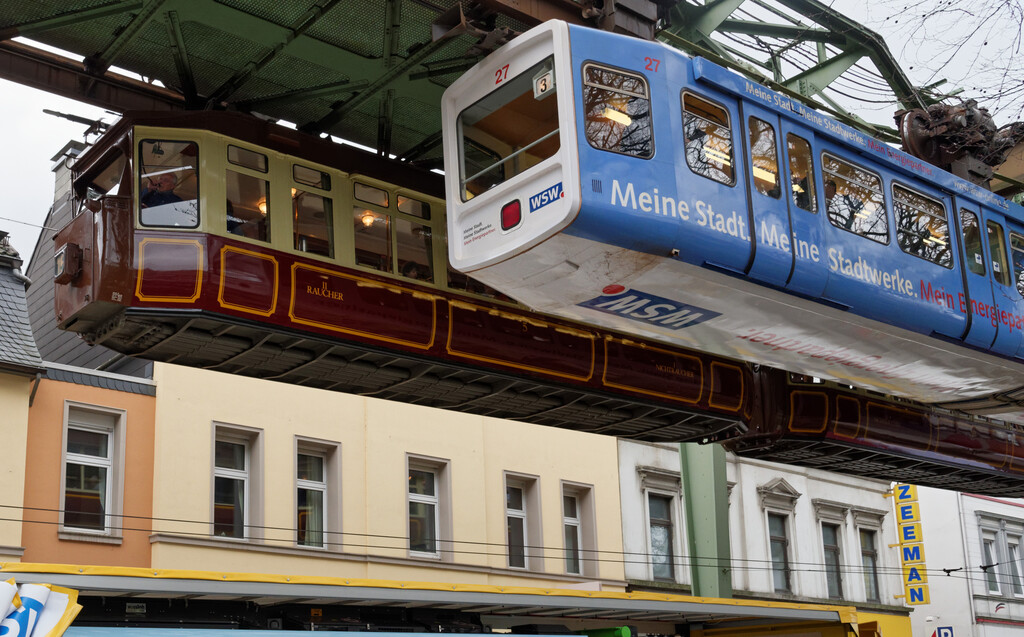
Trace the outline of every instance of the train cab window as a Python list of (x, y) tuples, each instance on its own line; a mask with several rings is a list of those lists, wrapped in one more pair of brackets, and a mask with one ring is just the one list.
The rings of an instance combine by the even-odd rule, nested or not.
[(76, 183), (76, 190), (81, 198), (81, 205), (75, 213), (76, 217), (83, 209), (87, 207), (89, 202), (95, 202), (104, 196), (116, 196), (120, 194), (122, 181), (125, 177), (124, 173), (128, 158), (121, 151), (116, 151), (98, 171), (90, 171), (96, 175), (88, 179), (84, 186)]
[(199, 212), (198, 199), (199, 189), (197, 173), (198, 159), (198, 145), (193, 142), (162, 140), (142, 140), (139, 146), (139, 218), (141, 225), (149, 227), (196, 228), (199, 224)]
[(1024, 296), (1024, 236), (1014, 232), (1010, 232), (1010, 242), (1014, 273), (1014, 280), (1016, 288), (1021, 295)]
[(686, 161), (692, 171), (699, 175), (727, 185), (735, 184), (732, 139), (728, 111), (719, 106), (690, 93), (682, 94), (685, 153)]
[(268, 169), (268, 163), (267, 156), (263, 154), (236, 146), (232, 145), (228, 145), (228, 161), (233, 164), (259, 172), (266, 173)]
[(953, 262), (950, 246), (948, 222), (944, 205), (940, 202), (904, 187), (894, 184), (892, 188), (897, 242), (903, 251), (927, 260), (947, 268), (952, 268)]
[[(358, 204), (353, 206), (353, 216), (355, 259), (357, 265), (384, 272), (392, 272), (392, 217), (386, 212)], [(389, 202), (389, 192), (356, 182), (354, 186), (354, 195), (357, 202), (363, 202), (385, 209)]]
[(792, 197), (794, 205), (802, 209), (813, 213), (817, 213), (816, 191), (810, 144), (804, 139), (791, 133), (787, 133), (787, 147), (790, 175), (792, 183)]
[(992, 221), (987, 221), (986, 224), (990, 249), (992, 258), (992, 275), (995, 281), (1003, 285), (1008, 286), (1011, 284), (1005, 242), (1005, 237), (1002, 226)]
[(525, 171), (556, 153), (560, 147), (556, 86), (552, 56), (513, 77), (498, 75), (495, 90), (464, 110), (459, 115), (457, 128), (460, 142), (460, 196), (465, 201)]
[(771, 124), (755, 117), (750, 117), (748, 122), (750, 142), (753, 184), (759, 193), (778, 199), (781, 194), (775, 131)]
[(226, 228), (229, 233), (265, 242), (270, 242), (270, 224), (268, 220), (269, 200), (269, 182), (262, 178), (228, 169), (226, 173), (225, 187), (227, 200), (226, 205)]
[[(330, 176), (320, 171), (293, 164), (293, 178), (296, 183), (292, 186), (291, 190), (294, 226), (293, 231), (294, 248), (299, 251), (329, 257), (334, 257), (333, 242), (333, 212), (332, 199), (324, 192), (316, 192), (314, 188), (330, 190)], [(308, 187), (308, 188), (297, 187), (297, 183)]]
[(583, 69), (583, 94), (586, 137), (590, 145), (598, 149), (644, 158), (652, 158), (654, 151), (650, 102), (647, 82), (643, 76), (593, 64), (586, 64)]
[(972, 273), (984, 276), (986, 271), (980, 227), (978, 216), (974, 213), (965, 209), (960, 209), (960, 216), (965, 254), (965, 262), (968, 268)]
[(881, 180), (877, 175), (825, 152), (822, 156), (822, 165), (825, 184), (825, 206), (830, 222), (835, 226), (880, 243), (889, 243), (888, 220), (885, 208)]

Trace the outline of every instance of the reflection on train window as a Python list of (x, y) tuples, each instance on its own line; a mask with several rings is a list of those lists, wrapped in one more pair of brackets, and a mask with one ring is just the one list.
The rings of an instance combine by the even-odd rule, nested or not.
[(227, 170), (225, 183), (227, 200), (226, 229), (233, 234), (266, 242), (271, 240), (267, 213), (269, 209), (269, 183), (263, 179), (231, 170)]
[(305, 185), (329, 191), (331, 188), (330, 175), (319, 170), (305, 167), (297, 164), (293, 164), (293, 178), (295, 182)]
[(308, 192), (292, 188), (292, 194), (294, 225), (294, 248), (300, 251), (333, 258), (334, 253), (332, 240), (333, 236), (332, 200), (316, 193)]
[(152, 227), (196, 228), (199, 224), (198, 194), (199, 190), (196, 168), (198, 164), (198, 145), (193, 142), (162, 140), (142, 140), (139, 146), (139, 218), (142, 225)]
[(266, 155), (236, 146), (232, 145), (228, 145), (227, 154), (229, 162), (236, 165), (253, 170), (266, 173), (268, 162)]
[(82, 205), (74, 214), (79, 214), (89, 201), (96, 201), (104, 196), (115, 196), (121, 194), (121, 181), (124, 176), (124, 171), (127, 161), (126, 156), (121, 152), (115, 152), (112, 156), (108, 157), (105, 164), (93, 178), (86, 185), (84, 193), (78, 193), (82, 198)]
[(822, 156), (823, 177), (825, 181), (825, 206), (830, 222), (837, 227), (857, 234), (880, 243), (888, 243), (888, 220), (885, 209), (881, 180), (877, 175), (825, 152)]
[(395, 224), (397, 243), (397, 254), (400, 274), (407, 278), (429, 282), (433, 282), (433, 277), (431, 265), (431, 254), (432, 232), (430, 227), (402, 219), (396, 219)]
[(985, 275), (986, 271), (979, 220), (976, 214), (965, 209), (960, 209), (960, 216), (965, 254), (965, 263), (971, 272), (978, 275)]
[(682, 94), (685, 153), (686, 161), (692, 171), (699, 175), (727, 185), (735, 184), (732, 139), (728, 113), (725, 109), (690, 93)]
[(990, 250), (992, 258), (992, 267), (993, 277), (995, 281), (1003, 285), (1010, 286), (1010, 276), (1008, 266), (1008, 261), (1005, 244), (1005, 237), (1002, 226), (992, 221), (987, 221), (986, 225)]
[[(457, 128), (460, 139), (460, 191), (463, 202), (553, 156), (560, 147), (556, 90), (553, 86), (553, 57), (549, 57), (514, 77), (500, 77), (497, 89), (460, 113)], [(546, 90), (538, 92), (541, 83), (545, 84)]]
[(354, 195), (357, 200), (383, 207), (389, 207), (389, 193), (384, 190), (356, 182), (354, 185)]
[(1021, 295), (1024, 296), (1024, 236), (1011, 231), (1010, 236), (1010, 242), (1014, 272), (1014, 279), (1016, 288)]
[(357, 265), (370, 268), (384, 272), (392, 272), (392, 256), (390, 234), (390, 216), (359, 206), (353, 206), (354, 239)]
[(893, 184), (893, 196), (897, 242), (902, 250), (947, 268), (952, 268), (953, 262), (950, 246), (949, 231), (945, 208), (942, 203), (907, 188)]
[(775, 130), (769, 123), (754, 117), (749, 117), (749, 130), (752, 164), (753, 182), (757, 192), (777, 199), (781, 196)]
[(651, 158), (654, 154), (651, 109), (647, 83), (642, 76), (588, 63), (583, 69), (583, 94), (586, 137), (591, 146), (603, 150), (644, 158)]
[(430, 207), (428, 203), (398, 195), (397, 198), (397, 207), (400, 212), (426, 220), (430, 220)]
[(816, 191), (810, 144), (804, 139), (791, 133), (787, 133), (787, 145), (790, 174), (792, 181), (792, 195), (794, 205), (802, 209), (817, 214)]

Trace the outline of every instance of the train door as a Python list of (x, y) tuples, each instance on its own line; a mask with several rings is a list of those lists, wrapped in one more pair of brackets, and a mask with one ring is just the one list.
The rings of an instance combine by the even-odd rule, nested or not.
[(1017, 355), (1021, 340), (1021, 331), (1014, 318), (1020, 314), (1020, 305), (1021, 295), (1016, 286), (1010, 256), (1009, 242), (1011, 237), (1010, 232), (1019, 236), (1024, 236), (1024, 227), (1007, 224), (1007, 220), (1000, 214), (990, 210), (984, 210), (983, 214), (990, 257), (990, 279), (992, 286), (992, 304), (987, 307), (977, 307), (975, 318), (989, 321), (996, 329), (996, 335), (990, 349), (994, 352), (1008, 356)]
[(1017, 344), (1017, 348), (1012, 354), (1019, 358), (1024, 358), (1024, 226), (1007, 217), (1007, 224), (1009, 251), (1009, 268), (1010, 286), (1009, 297), (1000, 308), (1000, 331), (1005, 329), (1013, 335)]
[(752, 103), (742, 103), (740, 110), (747, 162), (747, 169), (749, 212), (748, 221), (753, 249), (747, 274), (754, 279), (781, 287), (789, 280), (793, 263), (790, 218), (780, 165), (779, 137), (780, 127), (779, 116)]
[(959, 308), (967, 315), (967, 326), (963, 339), (966, 344), (988, 350), (992, 345), (997, 333), (997, 325), (981, 314), (982, 310), (993, 305), (993, 286), (989, 276), (992, 261), (985, 257), (984, 237), (986, 233), (981, 217), (979, 206), (962, 199), (954, 199), (960, 224), (961, 240), (963, 248), (963, 256), (965, 287), (965, 297), (957, 301), (963, 305)]
[(746, 193), (746, 171), (740, 168), (743, 151), (736, 145), (744, 143), (744, 134), (740, 132), (745, 126), (740, 117), (737, 100), (709, 86), (702, 85), (684, 89), (680, 94), (683, 129), (683, 144), (675, 144), (676, 188), (687, 207), (683, 217), (685, 222), (677, 236), (679, 258), (698, 265), (709, 265), (745, 275), (750, 262), (752, 243)]
[(789, 291), (819, 298), (823, 293), (828, 276), (824, 262), (824, 246), (823, 215), (819, 213), (822, 184), (814, 167), (814, 137), (811, 131), (798, 127), (783, 118), (781, 130), (784, 159), (787, 204), (789, 208), (791, 233), (788, 239), (792, 244), (793, 260), (792, 272), (786, 286)]

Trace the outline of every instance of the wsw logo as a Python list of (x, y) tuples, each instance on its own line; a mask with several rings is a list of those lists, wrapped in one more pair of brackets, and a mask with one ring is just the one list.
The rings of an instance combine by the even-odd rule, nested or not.
[(677, 302), (658, 296), (619, 285), (610, 285), (604, 288), (603, 295), (577, 304), (580, 306), (669, 329), (680, 329), (697, 324), (719, 316), (719, 313)]
[(564, 196), (562, 182), (560, 182), (540, 192), (529, 197), (529, 210), (531, 213), (555, 201)]

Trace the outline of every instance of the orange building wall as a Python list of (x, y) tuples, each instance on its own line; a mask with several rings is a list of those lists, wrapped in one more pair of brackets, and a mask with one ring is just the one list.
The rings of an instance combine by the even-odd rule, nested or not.
[[(28, 434), (26, 461), (25, 506), (22, 545), (26, 548), (22, 560), (26, 562), (149, 567), (151, 562), (150, 551), (153, 481), (155, 397), (147, 396), (43, 379), (28, 414)], [(59, 539), (58, 511), (61, 507), (62, 449), (65, 404), (68, 400), (95, 406), (126, 410), (126, 424), (123, 510), (124, 518), (121, 544), (105, 544), (95, 542)]]

